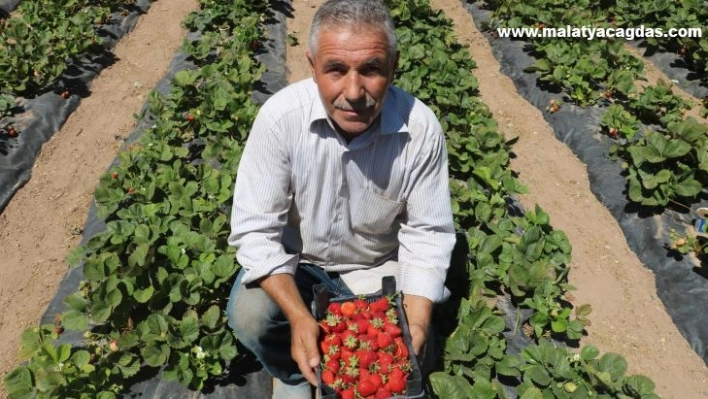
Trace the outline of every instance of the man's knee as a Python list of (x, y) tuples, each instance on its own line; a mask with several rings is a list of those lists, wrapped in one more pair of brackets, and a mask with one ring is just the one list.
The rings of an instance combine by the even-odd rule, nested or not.
[(244, 286), (237, 280), (229, 298), (227, 309), (227, 314), (229, 325), (234, 331), (239, 340), (248, 346), (249, 342), (256, 340), (260, 337), (264, 336), (267, 330), (273, 326), (273, 323), (279, 321), (280, 311), (278, 307), (262, 289), (257, 287)]

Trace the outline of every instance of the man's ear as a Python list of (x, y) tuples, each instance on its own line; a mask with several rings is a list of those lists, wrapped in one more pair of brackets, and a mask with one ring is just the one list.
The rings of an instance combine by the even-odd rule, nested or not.
[(316, 83), (316, 76), (315, 72), (314, 59), (312, 55), (308, 49), (305, 54), (310, 66), (311, 73), (312, 77), (315, 81)]
[(400, 57), (400, 51), (397, 51), (393, 60), (392, 67), (391, 77), (391, 81), (393, 81), (395, 78), (397, 72), (399, 59)]

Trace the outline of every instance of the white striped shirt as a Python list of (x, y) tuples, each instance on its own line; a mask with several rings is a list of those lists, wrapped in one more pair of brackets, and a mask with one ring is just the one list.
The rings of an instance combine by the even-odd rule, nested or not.
[(419, 295), (437, 302), (447, 299), (449, 293), (444, 284), (455, 240), (454, 227), (450, 203), (446, 143), (440, 124), (432, 111), (421, 102), (398, 88), (392, 87), (385, 98), (380, 117), (368, 130), (347, 143), (334, 129), (311, 78), (289, 86), (272, 96), (259, 111), (242, 155), (236, 180), (229, 243), (238, 249), (237, 260), (246, 271), (242, 282), (247, 283), (268, 275), (295, 272), (298, 262), (314, 263), (329, 271), (338, 272), (355, 294), (371, 293), (380, 289), (382, 275), (395, 275), (398, 289), (405, 294)]

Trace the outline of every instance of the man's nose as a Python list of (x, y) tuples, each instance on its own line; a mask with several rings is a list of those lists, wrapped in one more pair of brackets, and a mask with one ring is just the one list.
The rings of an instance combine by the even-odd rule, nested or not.
[(350, 72), (352, 73), (348, 74), (346, 85), (344, 89), (344, 95), (347, 101), (352, 102), (357, 102), (365, 97), (365, 93), (364, 88), (362, 82), (361, 75), (355, 72)]

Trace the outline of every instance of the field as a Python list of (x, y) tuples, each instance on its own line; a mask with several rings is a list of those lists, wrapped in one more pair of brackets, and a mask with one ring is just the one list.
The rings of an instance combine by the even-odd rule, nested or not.
[[(484, 188), (485, 195), (465, 199), (461, 185), (453, 196), (458, 203), (457, 217), (461, 227), (469, 234), (468, 245), (485, 242), (497, 220), (509, 217), (490, 192), (490, 187), (497, 187), (496, 196), (516, 198), (526, 211), (537, 215), (547, 214), (549, 221), (519, 222), (529, 230), (540, 225), (547, 240), (562, 241), (556, 232), (563, 232), (572, 248), (572, 255), (556, 249), (544, 252), (555, 268), (551, 273), (564, 283), (563, 273), (567, 273), (567, 282), (576, 288), (568, 293), (564, 290), (541, 293), (544, 282), (520, 282), (497, 276), (504, 289), (495, 292), (490, 279), (477, 281), (469, 277), (471, 288), (462, 294), (476, 310), (480, 303), (491, 303), (490, 309), (502, 309), (493, 303), (511, 297), (517, 306), (540, 314), (546, 312), (547, 320), (526, 323), (525, 339), (535, 342), (549, 336), (582, 348), (592, 344), (601, 354), (615, 353), (627, 360), (627, 375), (645, 375), (655, 384), (654, 392), (662, 398), (700, 398), (708, 396), (708, 370), (703, 355), (698, 354), (696, 344), (692, 348), (660, 298), (655, 275), (631, 246), (615, 215), (594, 193), (586, 165), (565, 143), (557, 139), (548, 112), (535, 106), (519, 93), (519, 89), (504, 72), (492, 48), (493, 37), (483, 34), (468, 11), (469, 4), (455, 0), (432, 0), (429, 6), (451, 20), (455, 41), (470, 50), (465, 56), (475, 63), (461, 59), (458, 46), (449, 46), (455, 51), (461, 74), (468, 73), (475, 81), (462, 80), (459, 84), (470, 96), (468, 100), (477, 111), (457, 116), (470, 121), (459, 122), (449, 118), (450, 130), (463, 129), (464, 123), (498, 132), (507, 140), (516, 139), (511, 147), (508, 162), (504, 162), (505, 146), (500, 143), (490, 148), (489, 153), (500, 154), (496, 165), (479, 153), (466, 158), (463, 154), (471, 144), (460, 137), (451, 138), (451, 147), (458, 151), (451, 158), (457, 161), (453, 175), (470, 190), (471, 168), (488, 165), (491, 176), (485, 180), (477, 174), (475, 183)], [(0, 338), (0, 373), (5, 376), (20, 363), (21, 334), (24, 329), (38, 325), (68, 271), (66, 256), (75, 256), (94, 195), (117, 189), (108, 168), (136, 183), (148, 173), (126, 168), (117, 169), (113, 162), (125, 150), (124, 141), (137, 124), (134, 117), (149, 99), (149, 93), (167, 72), (169, 62), (188, 32), (181, 24), (189, 13), (199, 9), (198, 2), (183, 0), (159, 0), (151, 5), (145, 14), (140, 16), (134, 30), (121, 39), (113, 50), (115, 60), (97, 75), (66, 122), (43, 147), (32, 169), (32, 178), (14, 194), (0, 215), (0, 234), (5, 243), (0, 249)], [(146, 341), (136, 342), (118, 341), (122, 358), (117, 358), (106, 350), (113, 339), (129, 330), (140, 318), (118, 306), (107, 304), (110, 309), (104, 317), (98, 317), (98, 308), (90, 309), (74, 306), (73, 323), (80, 331), (84, 321), (79, 314), (84, 309), (97, 324), (109, 326), (99, 329), (87, 346), (105, 351), (107, 358), (121, 359), (124, 375), (132, 376), (142, 361), (156, 368), (181, 353), (176, 343), (164, 358), (144, 348), (153, 347), (162, 355), (162, 346)], [(274, 2), (268, 6), (287, 10), (287, 37), (280, 38), (286, 45), (287, 80), (292, 82), (308, 77), (310, 72), (304, 56), (311, 17), (322, 0), (310, 1), (297, 0), (290, 3)], [(519, 366), (518, 376), (534, 388), (524, 387), (530, 397), (544, 388), (543, 378), (524, 373), (523, 367), (504, 357), (505, 367), (492, 372), (476, 370), (476, 363), (468, 359), (452, 365), (438, 376), (436, 388), (441, 397), (459, 397), (459, 389), (470, 391), (473, 384), (485, 379), (485, 373), (514, 377), (514, 368)], [(236, 120), (248, 118), (255, 109), (245, 101), (237, 107), (218, 110), (209, 107), (209, 95), (199, 93), (185, 99), (175, 97), (170, 100), (178, 105), (177, 111), (161, 109), (167, 120), (174, 119), (173, 129), (185, 132), (193, 128), (181, 118), (182, 113), (195, 109), (214, 111), (208, 116), (217, 122), (222, 115), (237, 114), (231, 131), (247, 131), (247, 124)], [(218, 375), (222, 363), (234, 357), (222, 352), (222, 356), (200, 369), (193, 364), (185, 368), (173, 367), (171, 377), (189, 385), (200, 387), (212, 375)], [(201, 339), (205, 336), (224, 338), (222, 322), (214, 320), (212, 308), (183, 292), (181, 300), (195, 309), (195, 317), (206, 330), (194, 333)], [(660, 80), (670, 81), (662, 71), (641, 56), (641, 50), (631, 49), (643, 63), (644, 85), (656, 85)], [(121, 288), (122, 295), (134, 295), (137, 308), (150, 301), (148, 287), (135, 280), (131, 289)], [(102, 275), (94, 270), (88, 296), (110, 293), (104, 284), (111, 275), (107, 265)], [(704, 125), (706, 120), (700, 109), (700, 99), (674, 86), (674, 93), (695, 107), (688, 114)], [(570, 311), (569, 303), (575, 310), (586, 304), (591, 305), (590, 323), (575, 313), (558, 318), (558, 312)], [(224, 234), (214, 227), (215, 259), (230, 255), (228, 251), (219, 246)], [(181, 332), (180, 339), (194, 335), (186, 332), (191, 315), (176, 319), (174, 327)], [(148, 256), (138, 259), (126, 255), (122, 262), (136, 268), (151, 264)], [(469, 385), (444, 379), (441, 374), (463, 374), (465, 370), (475, 377), (465, 379)], [(584, 96), (564, 101), (593, 107), (592, 90), (588, 89)], [(209, 142), (209, 134), (220, 129), (211, 125), (191, 132)], [(213, 196), (218, 198), (229, 189), (219, 174)], [(550, 301), (557, 311), (550, 317), (551, 310), (538, 305), (528, 306), (534, 299)], [(214, 285), (213, 303), (223, 304), (224, 298), (217, 297), (229, 284)], [(658, 248), (670, 246), (668, 230), (655, 241)], [(647, 204), (653, 211), (643, 219), (657, 218), (661, 213), (655, 208), (666, 204)], [(684, 258), (700, 266), (700, 254), (689, 251)], [(501, 332), (491, 327), (486, 333), (497, 338), (490, 348), (502, 341)], [(482, 217), (477, 203), (490, 203), (490, 215)], [(131, 253), (139, 253), (141, 242), (129, 238)], [(247, 31), (243, 35), (278, 34), (275, 30), (264, 32), (256, 29)], [(475, 359), (481, 364), (495, 357), (477, 352)], [(259, 71), (256, 66), (245, 63), (242, 67), (255, 77)], [(608, 385), (621, 387), (624, 382), (618, 373)], [(412, 60), (401, 73), (414, 73), (418, 68)], [(417, 43), (404, 41), (401, 49), (405, 52), (415, 47)], [(234, 275), (232, 270), (212, 278), (212, 282)], [(496, 257), (491, 270), (499, 270), (504, 264)], [(225, 352), (229, 343), (220, 341), (214, 345)], [(527, 189), (522, 191), (510, 180), (513, 176)], [(233, 76), (228, 84), (248, 86)], [(220, 153), (230, 154), (225, 143), (219, 142)], [(85, 257), (95, 256), (100, 250), (93, 249), (84, 253)], [(400, 84), (415, 86), (415, 78), (409, 78)], [(695, 313), (702, 313), (702, 302), (696, 302)], [(695, 208), (702, 201), (699, 197), (688, 204)], [(145, 195), (135, 201), (149, 203), (149, 196)], [(466, 273), (474, 277), (474, 266), (468, 266)], [(217, 205), (205, 214), (219, 214)], [(258, 53), (260, 44), (254, 48), (240, 50)], [(180, 157), (177, 153), (168, 159), (170, 164)], [(181, 85), (185, 92), (191, 89), (189, 82)], [(168, 164), (158, 156), (155, 165)], [(480, 382), (473, 392), (481, 392), (484, 388)], [(202, 170), (194, 175), (213, 177)], [(104, 199), (103, 203), (111, 209), (111, 199)], [(589, 382), (593, 379), (579, 372), (572, 379), (584, 375)], [(103, 215), (113, 215), (120, 210), (109, 210)], [(440, 107), (459, 107), (440, 102)], [(646, 195), (645, 202), (659, 197)], [(250, 45), (252, 41), (249, 35), (243, 42)], [(489, 181), (505, 182), (500, 187)], [(562, 328), (550, 321), (565, 323)], [(433, 94), (430, 101), (441, 102)], [(64, 320), (68, 331), (72, 323)], [(537, 204), (544, 212), (535, 212)], [(126, 237), (135, 237), (134, 229)], [(595, 388), (604, 383), (595, 381)], [(195, 371), (188, 377), (187, 369)], [(197, 253), (192, 260), (201, 259)], [(463, 90), (455, 94), (463, 97)], [(411, 1), (419, 6), (422, 1)], [(263, 12), (255, 6), (254, 12)], [(81, 378), (77, 372), (72, 378)]]

